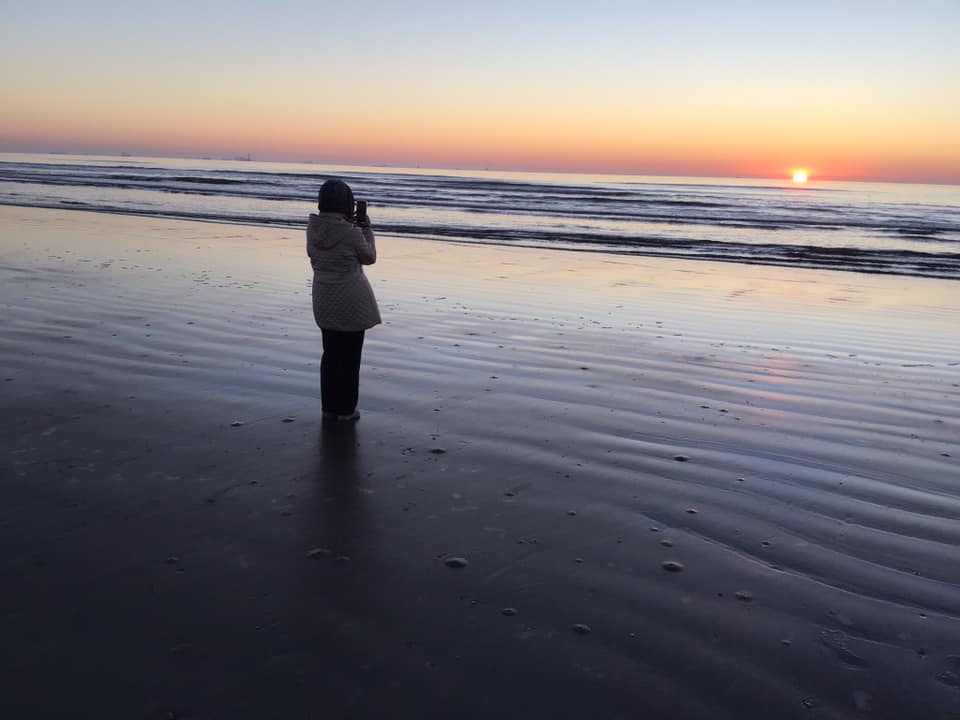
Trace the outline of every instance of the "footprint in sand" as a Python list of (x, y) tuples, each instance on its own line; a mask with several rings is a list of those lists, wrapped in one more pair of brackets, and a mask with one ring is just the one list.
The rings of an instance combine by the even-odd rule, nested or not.
[(948, 656), (946, 659), (947, 669), (937, 674), (936, 677), (937, 681), (952, 688), (960, 688), (960, 656)]
[(850, 667), (857, 668), (867, 668), (869, 664), (867, 660), (857, 655), (850, 650), (847, 645), (847, 637), (842, 631), (836, 630), (826, 630), (820, 633), (820, 639), (822, 644), (832, 651), (841, 662)]

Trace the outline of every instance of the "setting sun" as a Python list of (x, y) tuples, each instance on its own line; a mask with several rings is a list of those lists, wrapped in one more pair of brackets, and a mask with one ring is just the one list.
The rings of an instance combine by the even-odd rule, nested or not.
[(792, 179), (794, 183), (806, 183), (808, 179), (808, 171), (801, 169), (795, 169), (792, 174)]

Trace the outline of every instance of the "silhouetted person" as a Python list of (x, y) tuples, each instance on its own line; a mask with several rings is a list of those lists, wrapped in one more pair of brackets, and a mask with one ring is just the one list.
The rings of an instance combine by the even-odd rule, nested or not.
[(381, 322), (376, 299), (362, 267), (376, 262), (375, 237), (365, 212), (358, 219), (353, 194), (349, 186), (341, 180), (333, 179), (325, 181), (319, 192), (318, 214), (310, 214), (307, 231), (307, 253), (314, 271), (312, 297), (314, 319), (322, 332), (321, 389), (323, 417), (327, 420), (354, 421), (360, 416), (356, 410), (362, 349), (365, 331)]

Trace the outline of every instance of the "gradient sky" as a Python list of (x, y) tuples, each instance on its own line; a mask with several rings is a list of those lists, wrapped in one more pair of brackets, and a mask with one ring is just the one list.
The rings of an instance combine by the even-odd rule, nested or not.
[(795, 167), (809, 167), (814, 178), (960, 182), (960, 0), (650, 0), (577, 2), (534, 0), (359, 1), (181, 2), (2, 0), (0, 38), (0, 150), (231, 156), (358, 163), (668, 174), (782, 176)]

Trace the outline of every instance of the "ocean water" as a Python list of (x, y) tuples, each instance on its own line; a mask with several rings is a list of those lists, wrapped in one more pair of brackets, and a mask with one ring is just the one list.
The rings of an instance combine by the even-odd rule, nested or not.
[(297, 163), (121, 157), (0, 154), (0, 204), (58, 208), (270, 226), (303, 227), (307, 214), (315, 209), (317, 189), (329, 177), (343, 177), (353, 188), (356, 196), (370, 202), (370, 214), (378, 232), (445, 241), (490, 243), (579, 251), (594, 251), (960, 279), (960, 186), (812, 181), (804, 186), (777, 180), (530, 173), (337, 166)]

